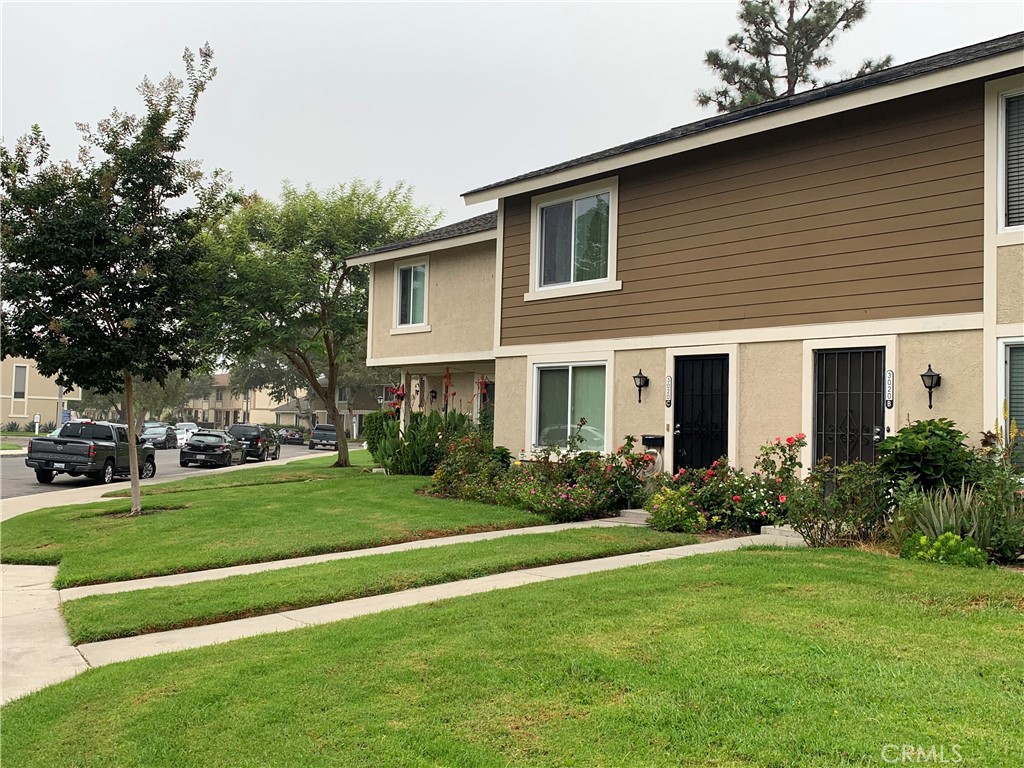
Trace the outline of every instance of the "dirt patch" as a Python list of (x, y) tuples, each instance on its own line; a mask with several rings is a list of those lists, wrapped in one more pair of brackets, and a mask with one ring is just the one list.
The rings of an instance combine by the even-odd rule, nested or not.
[(191, 508), (191, 505), (177, 505), (173, 506), (151, 507), (142, 510), (138, 513), (133, 514), (131, 511), (126, 511), (106, 512), (101, 516), (117, 519), (146, 516), (163, 512), (167, 512), (178, 511)]

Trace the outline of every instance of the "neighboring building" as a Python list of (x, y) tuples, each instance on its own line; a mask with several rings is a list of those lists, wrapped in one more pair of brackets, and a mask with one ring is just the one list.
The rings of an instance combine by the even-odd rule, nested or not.
[[(666, 462), (674, 467), (706, 465), (723, 453), (749, 469), (764, 442), (803, 431), (809, 438), (804, 466), (827, 454), (841, 461), (873, 458), (875, 441), (912, 420), (947, 416), (974, 437), (998, 422), (1004, 401), (1019, 424), (1024, 424), (1024, 34), (1018, 33), (685, 126), (467, 192), (467, 204), (496, 201), (498, 210), (356, 258), (372, 267), (368, 364), (402, 368), (413, 393), (436, 388), (447, 371), (458, 392), (476, 396), (473, 381), (495, 381), (494, 440), (514, 451), (564, 441), (567, 431), (584, 416), (586, 447), (612, 451), (626, 434), (663, 437)], [(931, 409), (920, 375), (930, 366), (943, 375)], [(638, 393), (633, 379), (642, 371), (650, 385)]]
[(186, 404), (185, 411), (197, 423), (211, 427), (221, 427), (237, 423), (271, 424), (278, 423), (276, 410), (282, 403), (263, 390), (255, 390), (240, 394), (232, 394), (230, 387), (230, 373), (219, 373), (214, 375), (211, 390), (205, 397), (193, 399)]
[(4, 426), (16, 421), (23, 429), (32, 430), (33, 419), (37, 413), (41, 424), (52, 423), (61, 424), (61, 410), (70, 410), (76, 406), (81, 396), (77, 388), (66, 391), (55, 383), (53, 378), (42, 376), (36, 368), (34, 361), (25, 358), (7, 357), (0, 362), (0, 425)]

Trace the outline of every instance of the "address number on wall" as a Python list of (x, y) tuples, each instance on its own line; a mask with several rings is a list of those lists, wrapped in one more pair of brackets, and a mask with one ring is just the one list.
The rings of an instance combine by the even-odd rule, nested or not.
[(666, 407), (670, 407), (672, 403), (672, 376), (666, 376), (665, 391), (665, 403)]

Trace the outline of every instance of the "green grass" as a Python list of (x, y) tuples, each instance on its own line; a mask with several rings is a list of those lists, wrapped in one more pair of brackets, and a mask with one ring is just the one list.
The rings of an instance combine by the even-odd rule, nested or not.
[[(543, 523), (544, 519), (524, 511), (475, 503), (438, 499), (414, 493), (429, 484), (429, 477), (390, 477), (351, 469), (312, 468), (308, 471), (282, 465), (186, 481), (194, 484), (191, 491), (180, 486), (177, 493), (145, 497), (142, 516), (126, 517), (130, 502), (116, 498), (92, 504), (44, 509), (13, 518), (0, 524), (0, 560), (9, 563), (61, 565), (54, 585), (60, 588), (371, 547), (441, 535), (529, 526)], [(290, 482), (271, 482), (275, 473), (292, 476)], [(228, 487), (199, 487), (204, 481), (232, 485)]]
[(0, 442), (0, 451), (5, 450), (17, 450), (25, 447), (19, 444), (4, 442)]
[(99, 668), (10, 704), (3, 709), (4, 764), (23, 766), (401, 766), (681, 766), (790, 767), (881, 766), (885, 744), (957, 747), (964, 766), (1018, 766), (1024, 749), (1024, 581), (1019, 573), (943, 567), (845, 550), (761, 550), (695, 557), (460, 598), (331, 624)]
[(74, 644), (229, 620), (374, 595), (522, 569), (697, 543), (696, 536), (669, 534), (624, 526), (616, 528), (596, 528), (508, 537), (495, 540), (448, 545), (384, 555), (360, 557), (191, 584), (88, 597), (65, 602), (62, 609)]

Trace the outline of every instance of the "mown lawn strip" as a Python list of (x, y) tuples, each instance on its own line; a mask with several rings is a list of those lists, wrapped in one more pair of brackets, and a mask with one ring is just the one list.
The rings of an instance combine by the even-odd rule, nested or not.
[(71, 637), (74, 644), (201, 625), (358, 598), (523, 569), (679, 546), (697, 542), (694, 536), (664, 533), (621, 525), (615, 528), (590, 528), (449, 545), (383, 555), (372, 555), (190, 584), (86, 597), (65, 602), (63, 608)]
[(331, 624), (101, 667), (3, 707), (4, 763), (29, 768), (121, 766), (400, 766), (720, 766), (812, 768), (882, 765), (886, 745), (944, 746), (947, 762), (956, 744), (963, 766), (1017, 767), (1024, 752), (1024, 654), (1024, 581), (1019, 574), (995, 570), (957, 569), (852, 551), (818, 550), (740, 551), (563, 579), (402, 609)]
[[(541, 525), (545, 519), (524, 511), (490, 505), (434, 498), (417, 492), (429, 484), (429, 478), (392, 476), (334, 469), (328, 478), (223, 488), (208, 488), (143, 499), (144, 512), (158, 507), (161, 511), (126, 518), (129, 502), (121, 499), (39, 510), (0, 523), (3, 544), (0, 560), (7, 563), (61, 565), (55, 585), (61, 588), (367, 548), (445, 535)], [(283, 466), (266, 471), (289, 474), (295, 470)]]

